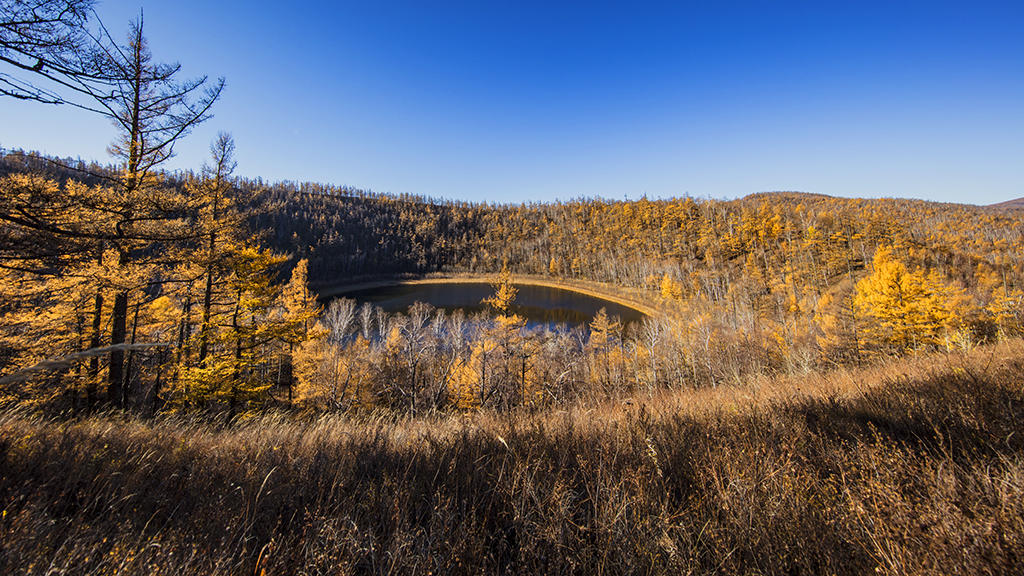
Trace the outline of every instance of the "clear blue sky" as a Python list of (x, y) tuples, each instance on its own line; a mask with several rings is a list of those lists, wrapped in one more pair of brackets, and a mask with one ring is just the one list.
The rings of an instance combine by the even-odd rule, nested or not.
[[(98, 12), (110, 29), (126, 31), (128, 20), (144, 6), (146, 32), (156, 59), (181, 62), (187, 75), (226, 76), (228, 86), (213, 118), (180, 146), (171, 168), (199, 167), (217, 130), (231, 131), (238, 144), (239, 174), (273, 179), (310, 180), (388, 192), (504, 202), (580, 197), (701, 196), (732, 198), (759, 191), (795, 190), (845, 196), (898, 196), (983, 204), (1024, 196), (1024, 2), (775, 2), (567, 3), (520, 1), (428, 2), (280, 2), (99, 0)], [(114, 128), (84, 112), (4, 99), (0, 101), (0, 145), (105, 161)]]

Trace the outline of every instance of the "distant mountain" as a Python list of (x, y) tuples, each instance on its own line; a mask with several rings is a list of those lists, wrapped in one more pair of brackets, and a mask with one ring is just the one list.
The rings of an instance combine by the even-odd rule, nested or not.
[(1020, 198), (994, 204), (988, 206), (992, 208), (1009, 209), (1024, 208), (1024, 197)]
[(749, 194), (743, 199), (766, 199), (795, 200), (795, 201), (816, 199), (819, 200), (831, 199), (832, 197), (824, 194), (794, 191), (767, 191)]

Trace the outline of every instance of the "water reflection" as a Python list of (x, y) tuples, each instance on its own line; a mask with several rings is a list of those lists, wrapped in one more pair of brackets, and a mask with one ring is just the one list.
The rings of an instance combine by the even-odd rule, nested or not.
[[(636, 310), (613, 302), (567, 290), (544, 286), (528, 285), (516, 285), (518, 292), (512, 311), (525, 318), (529, 327), (534, 328), (547, 326), (553, 328), (561, 324), (573, 328), (587, 326), (600, 308), (605, 308), (609, 316), (618, 316), (625, 325), (642, 322), (644, 314)], [(489, 310), (481, 301), (493, 293), (493, 288), (487, 283), (468, 283), (409, 284), (380, 287), (354, 291), (341, 295), (361, 303), (370, 303), (392, 313), (406, 311), (410, 305), (418, 301), (449, 311), (461, 309), (468, 315)]]

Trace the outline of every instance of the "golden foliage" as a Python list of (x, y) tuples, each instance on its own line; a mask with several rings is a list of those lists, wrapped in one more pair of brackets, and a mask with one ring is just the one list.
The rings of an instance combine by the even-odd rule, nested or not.
[(861, 345), (902, 351), (937, 347), (947, 342), (960, 322), (960, 295), (958, 290), (944, 282), (936, 272), (926, 273), (922, 270), (909, 270), (902, 261), (897, 259), (892, 248), (882, 247), (875, 252), (872, 273), (857, 283), (854, 304), (864, 321)]
[(497, 279), (492, 285), (494, 289), (494, 293), (482, 302), (492, 307), (497, 313), (504, 315), (508, 313), (517, 295), (518, 291), (513, 284), (511, 274), (507, 266), (508, 265), (504, 265)]

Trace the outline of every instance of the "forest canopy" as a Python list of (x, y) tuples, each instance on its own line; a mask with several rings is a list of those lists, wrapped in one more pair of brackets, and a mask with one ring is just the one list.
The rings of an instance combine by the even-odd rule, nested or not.
[[(927, 350), (965, 348), (1021, 333), (1022, 237), (1018, 211), (895, 199), (863, 200), (791, 193), (761, 194), (730, 202), (687, 198), (625, 202), (587, 199), (551, 204), (489, 205), (370, 193), (313, 184), (268, 184), (231, 175), (234, 142), (222, 135), (202, 173), (154, 173), (148, 201), (161, 213), (131, 238), (133, 259), (123, 262), (110, 251), (118, 232), (105, 199), (108, 169), (89, 166), (93, 181), (53, 160), (15, 152), (3, 156), (5, 310), (4, 371), (11, 374), (46, 360), (112, 346), (111, 299), (96, 299), (107, 287), (127, 293), (126, 344), (153, 344), (128, 351), (128, 375), (122, 375), (125, 404), (165, 409), (302, 405), (341, 408), (460, 409), (562, 401), (598, 390), (613, 395), (640, 388), (710, 386), (755, 373), (786, 373)], [(426, 308), (391, 318), (368, 307), (319, 302), (317, 289), (360, 279), (441, 273), (493, 274), (504, 268), (508, 274), (600, 283), (656, 305), (663, 313), (629, 335), (607, 319), (584, 340), (530, 333), (499, 309), (479, 326)], [(56, 399), (88, 406), (111, 394), (108, 362), (94, 355), (5, 388), (9, 399)]]
[[(1021, 334), (1024, 242), (1019, 210), (892, 199), (864, 200), (795, 193), (756, 194), (734, 201), (688, 198), (618, 201), (584, 197), (566, 202), (496, 205), (374, 193), (313, 183), (271, 183), (234, 176), (235, 141), (224, 132), (212, 143), (208, 164), (188, 172), (165, 169), (178, 143), (211, 117), (225, 80), (181, 77), (181, 65), (156, 59), (148, 43), (141, 13), (120, 40), (100, 21), (90, 0), (0, 0), (0, 95), (44, 105), (70, 105), (107, 119), (114, 125), (111, 167), (9, 151), (0, 158), (0, 391), (3, 402), (89, 411), (101, 405), (144, 411), (225, 409), (231, 414), (270, 407), (333, 409), (463, 410), (555, 404), (586, 395), (608, 398), (640, 390), (712, 386), (757, 374), (792, 373), (933, 350), (964, 349)], [(600, 285), (659, 311), (638, 329), (628, 330), (605, 312), (577, 334), (530, 329), (512, 310), (514, 275)], [(492, 276), (500, 273), (489, 315), (469, 318), (417, 305), (398, 315), (343, 300), (323, 301), (320, 290), (358, 280), (458, 273)]]

